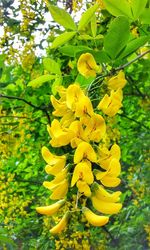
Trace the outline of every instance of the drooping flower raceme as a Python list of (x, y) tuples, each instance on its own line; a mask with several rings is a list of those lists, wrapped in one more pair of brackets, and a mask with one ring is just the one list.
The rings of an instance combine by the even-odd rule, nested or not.
[[(62, 152), (67, 152), (64, 154), (56, 155), (44, 146), (42, 149), (42, 155), (47, 164), (45, 170), (48, 175), (53, 176), (49, 181), (44, 181), (43, 186), (49, 190), (51, 194), (50, 197), (51, 200), (56, 200), (56, 205), (53, 204), (52, 208), (54, 207), (53, 211), (57, 211), (65, 203), (65, 199), (69, 199), (68, 193), (72, 192), (77, 194), (77, 200), (76, 205), (81, 202), (80, 207), (87, 220), (93, 225), (105, 225), (109, 220), (109, 215), (119, 212), (122, 206), (120, 202), (120, 198), (121, 192), (117, 191), (111, 193), (105, 188), (109, 188), (118, 186), (120, 182), (119, 176), (121, 171), (120, 161), (120, 148), (115, 142), (109, 149), (104, 140), (107, 132), (107, 128), (104, 117), (100, 113), (99, 111), (96, 114), (90, 99), (76, 82), (68, 86), (68, 88), (61, 87), (58, 92), (60, 97), (58, 100), (53, 96), (51, 96), (51, 102), (54, 108), (53, 114), (55, 117), (52, 122), (47, 128), (50, 136), (50, 144), (53, 149), (58, 148), (62, 148)], [(121, 88), (111, 90), (110, 96), (106, 94), (99, 103), (97, 109), (109, 116), (114, 116), (122, 105), (122, 92)], [(88, 52), (79, 58), (78, 65), (79, 71), (86, 76), (95, 75), (98, 68), (94, 60)], [(99, 212), (106, 214), (105, 216), (99, 216), (93, 213), (89, 208), (85, 208), (86, 199), (90, 199), (93, 207)], [(61, 231), (62, 225), (66, 225), (68, 221), (68, 211), (66, 221), (64, 216), (61, 223), (56, 226), (54, 232), (56, 233)], [(49, 212), (44, 208), (45, 213), (51, 214), (51, 211)], [(57, 204), (58, 200), (63, 200), (63, 202)], [(39, 207), (37, 211), (43, 211), (43, 206), (41, 210)], [(85, 200), (82, 206), (83, 196)], [(75, 212), (77, 207), (75, 207), (73, 212)], [(54, 233), (52, 229), (50, 233)]]

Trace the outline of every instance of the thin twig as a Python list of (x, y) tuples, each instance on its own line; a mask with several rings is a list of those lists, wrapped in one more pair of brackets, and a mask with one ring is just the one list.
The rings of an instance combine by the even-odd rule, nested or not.
[(136, 123), (142, 127), (144, 127), (144, 128), (149, 130), (149, 128), (145, 125), (140, 122), (139, 122), (136, 120), (123, 114), (117, 114), (120, 116), (132, 121)]
[(50, 123), (50, 117), (48, 113), (47, 108), (46, 106), (37, 106), (30, 102), (20, 97), (14, 96), (9, 96), (1, 94), (0, 93), (0, 98), (4, 98), (9, 99), (18, 100), (23, 102), (29, 105), (35, 109), (43, 111), (46, 115), (49, 123)]
[(145, 55), (149, 53), (150, 53), (150, 50), (148, 50), (144, 52), (143, 53), (138, 55), (137, 57), (130, 61), (125, 64), (122, 65), (117, 68), (116, 68), (112, 71), (118, 71), (122, 69), (123, 69), (131, 64), (136, 61), (143, 57)]
[(20, 116), (16, 116), (6, 115), (4, 116), (0, 116), (0, 118), (12, 118), (17, 119), (15, 118), (20, 119), (31, 119), (28, 117)]

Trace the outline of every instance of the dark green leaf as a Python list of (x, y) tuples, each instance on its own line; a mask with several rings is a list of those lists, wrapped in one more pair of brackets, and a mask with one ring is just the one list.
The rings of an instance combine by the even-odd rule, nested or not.
[(123, 16), (119, 16), (121, 17), (118, 17), (114, 20), (112, 22), (106, 35), (104, 39), (104, 48), (105, 50), (112, 59), (115, 59), (120, 52), (126, 45), (128, 41), (130, 33), (130, 29), (129, 22), (127, 18)]
[(142, 46), (149, 40), (150, 40), (150, 37), (146, 36), (142, 36), (144, 37), (140, 37), (133, 40), (128, 43), (126, 47), (123, 51), (119, 57), (119, 59), (123, 58), (129, 55), (134, 52)]
[(125, 0), (104, 0), (104, 5), (105, 3), (106, 8), (111, 14), (115, 16), (119, 16), (121, 15), (126, 16), (130, 18), (133, 18), (131, 11), (131, 9), (129, 4), (130, 3)]

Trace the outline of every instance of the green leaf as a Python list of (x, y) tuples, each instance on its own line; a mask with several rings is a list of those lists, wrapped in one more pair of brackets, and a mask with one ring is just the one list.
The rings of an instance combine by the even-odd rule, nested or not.
[(0, 68), (3, 68), (4, 64), (4, 63), (6, 56), (5, 54), (1, 54), (0, 57)]
[(121, 17), (118, 17), (114, 20), (112, 22), (109, 29), (107, 34), (106, 35), (104, 39), (104, 48), (105, 50), (112, 59), (115, 59), (120, 52), (126, 45), (128, 41), (130, 33), (130, 29), (129, 22), (127, 18), (123, 16), (119, 16)]
[(93, 37), (96, 37), (97, 31), (97, 22), (95, 14), (94, 14), (92, 19), (91, 20), (91, 29)]
[(105, 51), (92, 51), (92, 53), (97, 63), (106, 63), (110, 62), (111, 59), (109, 58)]
[(85, 87), (87, 86), (96, 78), (94, 77), (89, 77), (88, 79), (83, 76), (79, 74), (78, 74), (75, 80), (75, 82), (79, 83), (81, 87), (87, 88)]
[(132, 0), (130, 3), (130, 4), (132, 11), (134, 19), (136, 20), (142, 13), (143, 12), (147, 2), (147, 0), (141, 0), (143, 1), (139, 0)]
[(126, 47), (121, 54), (120, 53), (119, 59), (123, 58), (129, 55), (134, 52), (142, 46), (149, 40), (150, 40), (150, 37), (148, 36), (142, 36), (144, 37), (140, 37), (130, 41), (127, 45)]
[(54, 60), (50, 58), (44, 58), (43, 61), (44, 68), (50, 73), (52, 73), (56, 74), (61, 75), (60, 65)]
[(150, 24), (150, 8), (145, 8), (145, 9), (142, 14), (139, 18), (142, 24)]
[(63, 26), (65, 29), (76, 30), (76, 25), (73, 20), (69, 13), (65, 11), (66, 10), (60, 8), (56, 6), (50, 5), (49, 3), (48, 7), (53, 18), (55, 22), (56, 22)]
[(67, 45), (62, 47), (58, 50), (61, 52), (61, 53), (67, 56), (71, 57), (75, 57), (76, 54), (80, 52), (86, 52), (91, 51), (91, 48), (90, 48), (86, 46), (79, 46)]
[(46, 74), (48, 75), (44, 75), (37, 78), (33, 80), (28, 83), (28, 86), (31, 86), (33, 88), (38, 88), (43, 85), (43, 83), (47, 82), (51, 80), (55, 79), (56, 76), (54, 75), (50, 75)]
[(52, 85), (52, 91), (53, 95), (56, 95), (58, 91), (58, 86), (60, 86), (62, 82), (62, 77), (57, 77)]
[(78, 29), (79, 31), (84, 29), (86, 25), (90, 22), (93, 17), (96, 10), (98, 9), (99, 5), (100, 4), (96, 4), (94, 5), (88, 9), (87, 10), (85, 13), (83, 13), (81, 18), (79, 22)]
[(126, 16), (132, 19), (133, 18), (131, 10), (130, 5), (126, 0), (103, 0), (107, 10), (113, 15), (115, 16), (119, 16), (121, 15)]
[(82, 34), (84, 35), (81, 35), (77, 38), (80, 40), (98, 40), (103, 38), (104, 36), (100, 34), (95, 37), (89, 36), (91, 35)]
[(66, 32), (62, 34), (55, 38), (52, 44), (51, 48), (56, 48), (62, 45), (72, 39), (75, 34), (77, 33), (75, 32)]
[(82, 34), (84, 35), (81, 35), (77, 38), (80, 40), (91, 40), (95, 39), (91, 36), (87, 34)]

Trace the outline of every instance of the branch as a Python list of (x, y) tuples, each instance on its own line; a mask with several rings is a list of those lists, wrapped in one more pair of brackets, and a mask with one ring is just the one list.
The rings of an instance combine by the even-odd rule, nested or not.
[(150, 53), (150, 50), (148, 50), (144, 52), (143, 53), (138, 55), (137, 57), (123, 65), (119, 66), (119, 67), (114, 69), (113, 71), (118, 71), (122, 69), (123, 69), (131, 64), (136, 61), (143, 57), (145, 55), (149, 53)]
[(4, 116), (0, 116), (0, 118), (11, 118), (24, 119), (30, 119), (30, 118), (22, 116), (16, 116), (6, 115)]
[(35, 106), (35, 105), (30, 102), (29, 102), (26, 100), (22, 98), (14, 96), (9, 96), (1, 94), (0, 93), (0, 97), (3, 98), (11, 99), (23, 101), (25, 103), (36, 109), (40, 109), (40, 107)]
[(132, 121), (136, 123), (142, 127), (143, 127), (148, 130), (150, 129), (145, 125), (132, 118), (127, 116), (123, 114), (117, 114), (120, 116)]
[(127, 76), (126, 78), (128, 78), (126, 79), (132, 83), (131, 87), (132, 85), (137, 91), (141, 97), (145, 99), (147, 96), (146, 94), (143, 94), (137, 86), (138, 85), (134, 84), (134, 81), (131, 76)]
[(87, 93), (89, 93), (92, 89), (93, 91), (93, 87), (97, 85), (97, 82), (98, 84), (100, 79), (104, 80), (102, 79), (105, 77), (110, 76), (116, 72), (117, 71), (121, 71), (119, 70), (123, 69), (131, 64), (136, 61), (143, 57), (145, 55), (149, 53), (150, 53), (150, 49), (146, 51), (141, 54), (140, 53), (137, 57), (130, 61), (125, 64), (122, 65), (116, 68), (115, 68), (108, 72), (104, 72), (104, 74), (102, 75), (100, 75), (90, 83), (87, 89)]
[(4, 98), (9, 99), (18, 100), (23, 102), (27, 104), (35, 109), (43, 111), (46, 115), (49, 123), (50, 123), (50, 118), (48, 113), (47, 108), (46, 106), (42, 107), (43, 106), (37, 106), (26, 100), (20, 97), (14, 96), (9, 96), (1, 94), (0, 93), (0, 98)]

